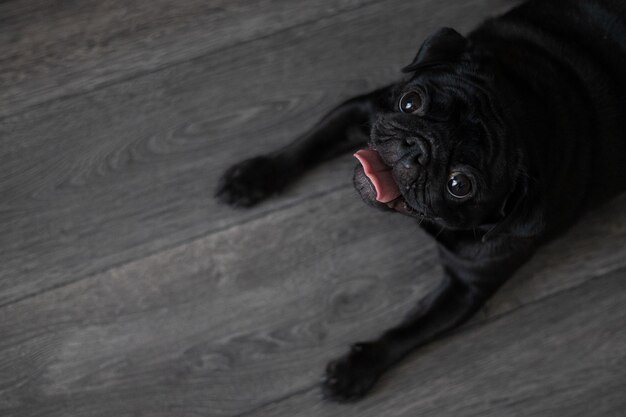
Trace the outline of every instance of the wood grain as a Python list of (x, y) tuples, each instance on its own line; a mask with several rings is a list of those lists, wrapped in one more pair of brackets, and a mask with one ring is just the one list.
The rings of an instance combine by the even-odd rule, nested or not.
[(389, 374), (373, 394), (358, 404), (343, 406), (320, 401), (316, 388), (241, 415), (245, 416), (365, 416), (405, 417), (414, 416), (533, 416), (620, 417), (626, 408), (626, 327), (626, 269), (620, 269), (537, 303), (529, 304), (510, 314), (431, 345), (414, 355), (404, 366)]
[(178, 2), (158, 0), (147, 3), (135, 1), (111, 0), (61, 1), (19, 1), (0, 2), (0, 43), (4, 52), (0, 62), (0, 116), (17, 113), (24, 108), (57, 98), (78, 94), (211, 53), (226, 50), (234, 45), (264, 37), (293, 27), (333, 16), (373, 2), (364, 0), (338, 0), (323, 2), (296, 2), (284, 0), (221, 0), (208, 2), (197, 0)]
[(312, 173), (283, 196), (250, 211), (235, 211), (217, 205), (211, 196), (218, 176), (232, 162), (287, 143), (340, 100), (393, 80), (426, 34), (445, 24), (467, 31), (484, 17), (515, 4), (509, 0), (434, 1), (350, 0), (295, 2), (285, 0), (156, 2), (11, 0), (0, 2), (0, 215), (0, 416), (32, 417), (136, 416), (318, 416), (583, 416), (622, 417), (626, 404), (626, 193), (585, 217), (561, 238), (543, 248), (471, 322), (446, 339), (425, 347), (392, 372), (366, 401), (344, 407), (320, 401), (317, 384), (326, 361), (343, 352), (349, 343), (371, 338), (398, 321), (439, 279), (440, 270), (433, 243), (410, 219), (365, 208), (350, 185), (352, 158), (344, 157)]
[[(623, 358), (624, 291), (626, 261), (626, 216), (622, 209), (626, 195), (604, 207), (536, 256), (472, 323), (451, 339), (428, 347), (400, 367), (365, 404), (346, 409), (322, 404), (315, 386), (326, 361), (342, 352), (350, 342), (371, 338), (394, 323), (439, 279), (440, 269), (432, 241), (408, 218), (365, 210), (352, 189), (341, 189), (305, 204), (267, 214), (262, 217), (0, 309), (0, 399), (0, 414), (27, 416), (135, 415), (139, 413), (154, 416), (185, 415), (228, 416), (251, 412), (255, 415), (335, 415), (339, 412), (378, 415), (387, 407), (398, 415), (420, 415), (418, 409), (433, 413), (442, 406), (442, 415), (467, 415), (490, 408), (515, 410), (516, 401), (539, 401), (533, 410), (550, 403), (552, 396), (600, 395), (607, 411), (623, 403), (614, 390), (626, 380), (621, 370), (594, 369), (599, 363), (620, 365)], [(574, 366), (579, 349), (566, 356), (567, 348), (580, 345), (585, 353), (601, 341), (601, 355)], [(508, 394), (496, 388), (518, 371), (522, 378)], [(549, 387), (575, 377), (575, 383), (556, 389)], [(526, 372), (537, 361), (541, 378)], [(494, 393), (489, 395), (489, 378), (494, 378)], [(608, 256), (608, 243), (620, 249)], [(564, 358), (553, 363), (555, 354)], [(530, 403), (521, 402), (521, 411)]]
[(0, 309), (0, 388), (0, 415), (127, 415), (141, 412), (154, 416), (179, 415), (170, 411), (177, 408), (186, 415), (224, 416), (233, 415), (308, 385), (319, 376), (323, 361), (354, 338), (377, 332), (376, 326), (392, 325), (425, 288), (435, 284), (438, 270), (433, 245), (426, 243), (398, 262), (393, 253), (402, 241), (424, 238), (414, 222), (364, 209), (353, 191), (344, 189), (307, 204), (269, 214), (262, 218), (158, 254)]
[[(433, 0), (409, 3), (399, 0), (391, 0), (347, 12), (227, 49), (228, 53), (218, 52), (73, 98), (54, 101), (0, 121), (0, 276), (0, 305), (46, 290), (227, 226), (350, 182), (352, 160), (331, 164), (288, 193), (286, 197), (245, 213), (217, 206), (212, 196), (217, 178), (226, 167), (240, 159), (286, 143), (342, 99), (390, 81), (398, 76), (398, 68), (414, 55), (417, 43), (432, 29), (446, 23), (466, 29), (496, 8), (509, 4), (502, 0), (476, 0), (451, 9)], [(380, 24), (393, 18), (394, 26)]]

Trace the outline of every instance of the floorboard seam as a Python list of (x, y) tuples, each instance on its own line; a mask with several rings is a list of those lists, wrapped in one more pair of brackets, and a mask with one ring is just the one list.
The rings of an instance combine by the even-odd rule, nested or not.
[(175, 243), (141, 255), (136, 257), (112, 264), (104, 268), (79, 278), (51, 286), (2, 303), (0, 303), (0, 309), (41, 295), (91, 278), (104, 273), (113, 269), (120, 268), (141, 259), (149, 257), (162, 252), (174, 249), (180, 246), (186, 245), (194, 241), (207, 238), (212, 235), (226, 231), (232, 228), (238, 227), (263, 218), (307, 203), (313, 200), (344, 190), (352, 188), (352, 184), (343, 184), (296, 200), (281, 206), (263, 211), (237, 222), (218, 227)]
[(620, 271), (626, 271), (626, 266), (621, 265), (615, 268), (603, 270), (602, 273), (592, 276), (580, 283), (571, 287), (565, 288), (527, 302), (504, 312), (487, 318), (483, 320), (468, 324), (446, 334), (441, 340), (447, 339), (453, 337), (458, 334), (462, 334), (475, 328), (495, 322), (516, 312), (527, 307), (544, 302), (551, 299), (579, 289), (587, 285), (590, 285), (607, 277), (607, 276)]
[(380, 3), (384, 3), (390, 0), (374, 0), (355, 7), (348, 8), (338, 11), (333, 14), (323, 17), (304, 21), (295, 25), (282, 28), (276, 31), (250, 39), (244, 40), (188, 58), (170, 62), (153, 68), (148, 70), (140, 71), (109, 81), (105, 81), (93, 88), (80, 91), (48, 99), (41, 102), (25, 106), (14, 112), (5, 114), (0, 116), (0, 122), (12, 117), (19, 115), (58, 101), (68, 100), (102, 90), (112, 86), (166, 70), (181, 65), (203, 59), (210, 56), (224, 53), (228, 49), (235, 48), (279, 35), (301, 27), (324, 21), (333, 20), (337, 17)]
[(245, 417), (255, 412), (263, 409), (274, 404), (276, 404), (297, 396), (307, 393), (317, 388), (318, 384), (313, 384), (303, 388), (284, 395), (256, 406), (251, 409), (239, 414), (232, 416), (235, 417)]
[[(552, 298), (563, 295), (587, 285), (600, 281), (608, 276), (621, 270), (626, 272), (626, 267), (622, 266), (615, 269), (609, 269), (598, 275), (592, 277), (577, 285), (553, 293), (521, 305), (498, 315), (493, 316), (481, 321), (464, 326), (448, 333), (441, 337), (436, 339), (436, 342), (439, 342), (463, 335), (479, 327), (491, 324), (516, 312), (530, 306), (544, 302)], [(300, 395), (305, 394), (317, 388), (319, 384), (315, 383), (307, 387), (259, 405), (245, 412), (238, 414), (232, 417), (244, 417), (270, 406)], [(408, 355), (410, 356), (418, 353), (419, 349)]]

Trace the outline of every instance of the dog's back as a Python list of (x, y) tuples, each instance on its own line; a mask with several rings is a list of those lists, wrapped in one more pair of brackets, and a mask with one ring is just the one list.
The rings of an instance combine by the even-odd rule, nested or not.
[(528, 152), (534, 154), (535, 174), (541, 177), (542, 183), (551, 184), (551, 178), (559, 178), (558, 189), (545, 189), (545, 197), (556, 196), (562, 201), (554, 206), (553, 213), (571, 210), (572, 205), (585, 209), (626, 188), (626, 176), (623, 171), (626, 163), (626, 6), (624, 0), (532, 0), (518, 7), (501, 17), (487, 21), (469, 36), (472, 40), (493, 52), (503, 69), (503, 73), (514, 79), (523, 103), (536, 102), (536, 108), (525, 109), (530, 124), (524, 138)]

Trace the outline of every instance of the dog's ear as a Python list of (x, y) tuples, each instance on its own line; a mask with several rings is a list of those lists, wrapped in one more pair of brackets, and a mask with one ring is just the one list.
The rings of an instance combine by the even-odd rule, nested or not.
[(413, 72), (420, 68), (446, 63), (459, 59), (465, 50), (468, 42), (466, 38), (453, 29), (449, 28), (442, 28), (426, 39), (422, 45), (412, 63), (402, 69), (402, 72)]

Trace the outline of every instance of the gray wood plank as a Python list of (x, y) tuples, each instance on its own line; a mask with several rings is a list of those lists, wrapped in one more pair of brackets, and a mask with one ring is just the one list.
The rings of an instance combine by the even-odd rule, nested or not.
[[(603, 402), (599, 410), (612, 411), (624, 401), (616, 394), (617, 384), (624, 384), (623, 363), (624, 294), (626, 258), (626, 194), (593, 214), (534, 258), (512, 285), (506, 286), (482, 316), (455, 336), (425, 349), (393, 373), (393, 378), (361, 406), (340, 408), (320, 403), (315, 385), (326, 361), (344, 350), (349, 342), (370, 338), (394, 323), (438, 280), (440, 271), (433, 244), (410, 219), (366, 209), (351, 189), (342, 189), (287, 210), (279, 210), (250, 221), (0, 309), (0, 415), (38, 416), (179, 415), (229, 416), (257, 409), (255, 415), (413, 415), (424, 409), (436, 415), (476, 415), (493, 409), (512, 413), (487, 415), (552, 415), (523, 413), (575, 396), (588, 399), (597, 394)], [(387, 408), (397, 414), (383, 414)]]
[(200, 0), (177, 2), (162, 0), (147, 2), (115, 0), (95, 0), (71, 1), (19, 0), (0, 3), (0, 44), (4, 55), (0, 60), (0, 116), (17, 113), (23, 108), (63, 96), (79, 94), (116, 81), (197, 57), (299, 25), (345, 12), (373, 2), (364, 0), (345, 0), (296, 2), (285, 0), (222, 0), (209, 2)]
[(486, 319), (496, 317), (504, 312), (513, 310), (526, 303), (536, 300), (538, 296), (543, 297), (579, 285), (587, 279), (608, 273), (626, 264), (626, 217), (623, 213), (626, 206), (626, 192), (597, 210), (585, 216), (566, 234), (558, 240), (541, 248), (531, 261), (520, 270), (518, 274), (505, 284), (500, 292), (496, 294), (483, 310), (483, 315)]
[(430, 345), (411, 357), (405, 365), (387, 375), (371, 396), (356, 404), (338, 405), (320, 401), (316, 387), (239, 416), (297, 416), (392, 417), (437, 416), (474, 417), (483, 416), (622, 417), (626, 407), (626, 269), (620, 269), (536, 303), (526, 305), (512, 313)]
[(351, 95), (388, 82), (398, 76), (398, 68), (412, 57), (421, 39), (436, 26), (451, 25), (466, 30), (485, 16), (512, 4), (504, 0), (473, 0), (451, 8), (437, 1), (411, 2), (388, 0), (293, 28), (276, 35), (260, 39), (72, 98), (54, 101), (0, 121), (0, 306), (67, 283), (259, 215), (277, 208), (291, 205), (308, 195), (324, 192), (350, 183), (352, 161), (348, 158), (324, 168), (288, 192), (287, 196), (251, 211), (237, 212), (216, 205), (211, 195), (218, 176), (231, 162), (286, 143), (339, 101)]
[[(437, 268), (433, 245), (426, 244), (398, 263), (392, 256), (399, 239), (408, 240), (420, 235), (416, 225), (401, 217), (364, 210), (354, 191), (345, 189), (289, 210), (277, 211), (262, 218), (201, 239), (0, 309), (0, 415), (38, 416), (133, 415), (140, 413), (152, 416), (191, 415), (218, 416), (233, 415), (306, 386), (317, 377), (323, 358), (373, 323), (388, 326), (410, 307), (410, 294), (418, 294), (434, 283)], [(368, 258), (366, 266), (358, 267), (361, 256)], [(426, 277), (415, 281), (410, 271)], [(367, 317), (359, 318), (368, 309)]]

